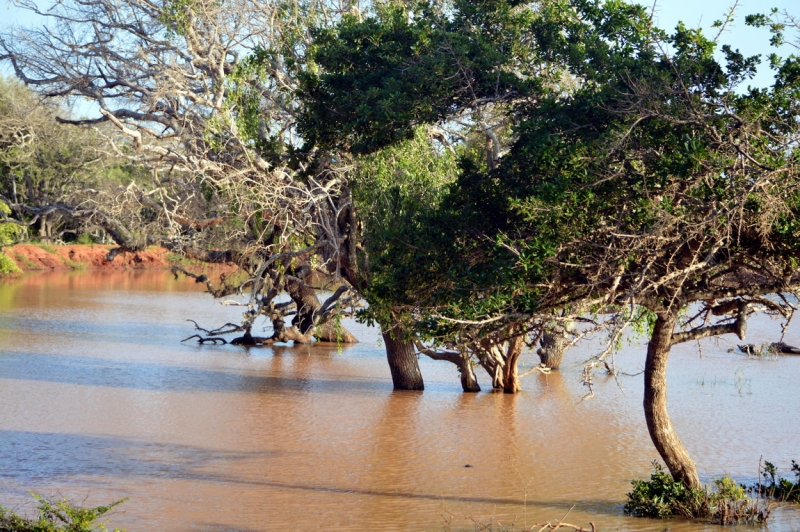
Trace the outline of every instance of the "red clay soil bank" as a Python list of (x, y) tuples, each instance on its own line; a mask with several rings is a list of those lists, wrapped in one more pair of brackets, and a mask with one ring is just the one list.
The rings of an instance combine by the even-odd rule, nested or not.
[(40, 247), (36, 245), (24, 244), (19, 244), (4, 249), (5, 254), (10, 258), (24, 271), (51, 270), (49, 271), (80, 269), (103, 270), (154, 269), (167, 269), (174, 265), (167, 258), (168, 251), (164, 248), (154, 247), (138, 252), (126, 252), (120, 253), (110, 262), (106, 261), (107, 253), (115, 246), (97, 245), (58, 245)]

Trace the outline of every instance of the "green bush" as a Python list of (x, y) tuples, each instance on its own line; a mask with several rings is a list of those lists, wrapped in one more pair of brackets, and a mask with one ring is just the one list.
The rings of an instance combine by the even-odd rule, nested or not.
[(79, 235), (78, 236), (75, 241), (76, 244), (87, 245), (91, 245), (95, 243), (93, 237), (88, 233), (84, 232)]
[(693, 519), (706, 519), (719, 524), (748, 523), (756, 523), (766, 521), (771, 507), (748, 497), (746, 488), (738, 484), (729, 477), (715, 479), (713, 488), (696, 489), (688, 488), (682, 482), (675, 480), (658, 462), (653, 462), (654, 471), (649, 481), (632, 480), (633, 490), (627, 495), (628, 499), (624, 508), (625, 513), (639, 517), (663, 518), (682, 517)]
[[(21, 229), (19, 225), (12, 223), (0, 222), (0, 245), (5, 245), (12, 244), (18, 240)], [(6, 215), (11, 215), (11, 208), (5, 203), (0, 200), (0, 212)]]
[(763, 484), (760, 488), (762, 493), (767, 496), (775, 498), (782, 501), (800, 503), (800, 465), (792, 459), (792, 471), (796, 477), (795, 483), (785, 478), (781, 478), (777, 476), (777, 469), (775, 465), (770, 462), (766, 461), (762, 472)]
[[(88, 508), (73, 505), (67, 499), (55, 500), (50, 500), (38, 495), (33, 495), (38, 503), (37, 507), (39, 514), (36, 518), (29, 519), (21, 516), (10, 509), (0, 506), (0, 532), (103, 532), (107, 530), (105, 524), (96, 520), (118, 505), (128, 500), (123, 499), (104, 506)], [(121, 532), (118, 528), (113, 530), (117, 532)]]
[(0, 250), (0, 275), (7, 275), (19, 273), (22, 271), (13, 260)]

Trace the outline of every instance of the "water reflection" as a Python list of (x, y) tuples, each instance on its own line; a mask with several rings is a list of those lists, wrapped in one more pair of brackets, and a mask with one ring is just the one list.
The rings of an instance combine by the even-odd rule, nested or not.
[[(461, 394), (455, 367), (422, 359), (426, 392), (394, 392), (375, 332), (349, 323), (363, 343), (347, 347), (324, 345), (251, 349), (180, 344), (193, 331), (187, 317), (209, 326), (236, 320), (241, 309), (216, 305), (195, 284), (158, 272), (100, 274), (84, 272), (26, 277), (0, 285), (0, 502), (21, 505), (30, 490), (99, 503), (127, 496), (132, 498), (111, 521), (130, 530), (250, 530), (316, 528), (339, 530), (473, 530), (476, 522), (526, 525), (562, 517), (575, 503), (568, 520), (585, 525), (591, 520), (602, 529), (664, 530), (665, 523), (625, 519), (620, 508), (631, 478), (644, 478), (655, 455), (641, 415), (641, 377), (613, 377), (596, 377), (596, 398), (581, 402), (580, 363), (599, 344), (588, 342), (569, 354), (562, 372), (525, 377), (522, 394)], [(790, 460), (799, 458), (800, 425), (795, 384), (800, 376), (800, 357), (758, 362), (726, 352), (727, 344), (704, 343), (702, 359), (691, 345), (675, 349), (670, 366), (670, 407), (677, 429), (707, 476), (730, 474), (740, 478), (753, 477), (761, 454), (786, 469)], [(643, 349), (631, 345), (618, 354), (619, 367), (631, 374), (642, 368)], [(800, 527), (800, 513), (792, 509), (780, 511), (770, 530), (794, 530)], [(755, 343), (773, 339), (767, 320), (750, 326)], [(717, 530), (703, 525), (669, 522), (671, 530)], [(800, 343), (800, 334), (793, 328), (787, 342)], [(479, 374), (484, 390), (490, 382)], [(536, 363), (529, 353), (524, 363)]]

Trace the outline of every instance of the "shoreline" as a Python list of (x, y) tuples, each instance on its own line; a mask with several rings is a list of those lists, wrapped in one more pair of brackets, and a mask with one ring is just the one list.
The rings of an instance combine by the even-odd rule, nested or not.
[(139, 252), (119, 252), (111, 262), (106, 260), (109, 251), (118, 246), (94, 244), (74, 244), (62, 245), (38, 243), (36, 244), (20, 244), (4, 247), (0, 252), (7, 256), (23, 272), (94, 270), (103, 271), (116, 271), (150, 269), (158, 269), (167, 270), (174, 266), (193, 267), (225, 271), (235, 271), (237, 266), (225, 264), (207, 264), (188, 260), (161, 247), (153, 246)]

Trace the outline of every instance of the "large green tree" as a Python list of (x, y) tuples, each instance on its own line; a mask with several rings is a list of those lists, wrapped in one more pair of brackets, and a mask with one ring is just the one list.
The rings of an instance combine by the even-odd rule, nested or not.
[[(744, 339), (747, 316), (758, 309), (790, 317), (798, 284), (800, 181), (798, 170), (800, 64), (795, 56), (770, 59), (776, 78), (771, 88), (745, 88), (759, 62), (680, 24), (671, 34), (654, 28), (647, 9), (619, 1), (544, 1), (516, 37), (535, 52), (537, 68), (519, 69), (509, 79), (492, 70), (500, 90), (521, 95), (507, 101), (504, 112), (515, 133), (509, 151), (492, 165), (478, 164), (474, 158), (463, 158), (458, 178), (439, 207), (416, 232), (392, 244), (384, 290), (416, 320), (421, 334), (462, 334), (464, 323), (486, 335), (501, 327), (536, 328), (554, 318), (553, 312), (591, 306), (614, 331), (613, 340), (634, 320), (646, 323), (650, 334), (646, 360), (644, 409), (651, 438), (673, 476), (696, 488), (700, 485), (696, 467), (671, 424), (666, 407), (666, 364), (672, 344), (733, 332)], [(321, 41), (338, 55), (319, 55), (323, 74), (311, 81), (309, 92), (335, 120), (331, 135), (356, 150), (389, 142), (423, 120), (444, 124), (464, 111), (458, 86), (428, 91), (412, 77), (418, 44), (399, 49), (395, 40), (385, 42), (384, 21), (348, 22), (341, 33)], [(459, 10), (481, 13), (478, 20), (491, 20), (493, 13), (518, 13), (527, 7), (513, 3), (486, 1), (454, 6), (447, 20), (459, 21)], [(410, 16), (388, 19), (403, 28), (442, 27), (443, 22), (426, 20), (424, 8)], [(379, 123), (395, 132), (368, 130), (376, 108), (391, 115)], [(426, 57), (448, 48), (448, 39), (430, 39)], [(381, 76), (373, 76), (375, 65), (385, 52), (392, 60)], [(493, 28), (473, 24), (467, 29), (491, 36)], [(465, 78), (479, 88), (486, 74)], [(398, 106), (377, 105), (384, 101), (399, 101)], [(348, 104), (335, 104), (347, 92)], [(466, 54), (476, 68), (482, 61)]]
[[(507, 113), (517, 105), (536, 100), (544, 79), (530, 39), (523, 30), (537, 17), (532, 6), (492, 1), (447, 3), (401, 2), (386, 3), (366, 17), (344, 17), (342, 24), (318, 32), (314, 59), (320, 70), (303, 75), (302, 95), (306, 104), (301, 115), (300, 130), (308, 142), (324, 149), (344, 150), (356, 154), (379, 151), (394, 143), (410, 138), (420, 124), (427, 124), (443, 150), (456, 150), (484, 169), (493, 168), (508, 145), (511, 122)], [(375, 315), (379, 299), (398, 314), (412, 315), (419, 305), (405, 305), (406, 300), (418, 297), (412, 271), (422, 274), (430, 287), (431, 273), (427, 260), (407, 254), (405, 248), (391, 245), (404, 239), (387, 238), (379, 256), (370, 259), (372, 269), (380, 274), (370, 287), (370, 309)], [(488, 345), (473, 338), (471, 344), (493, 376), (493, 384), (503, 386), (500, 372), (505, 360), (494, 348), (515, 336), (506, 331)], [(399, 226), (410, 240), (420, 242), (422, 254), (431, 247), (444, 251), (437, 243), (436, 223)], [(465, 351), (458, 348), (447, 353), (425, 349), (426, 354), (458, 363), (466, 389), (477, 389), (471, 382), (471, 365), (464, 358)], [(404, 272), (404, 280), (395, 284), (392, 271)], [(522, 343), (513, 342), (514, 358), (521, 354)], [(515, 376), (505, 376), (514, 388)], [(432, 338), (445, 338), (439, 333), (426, 335)], [(411, 236), (417, 230), (428, 234)], [(446, 226), (453, 220), (441, 220)]]

